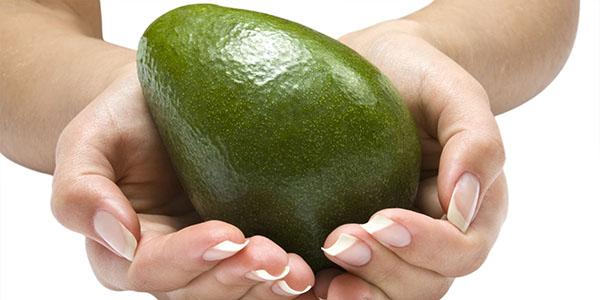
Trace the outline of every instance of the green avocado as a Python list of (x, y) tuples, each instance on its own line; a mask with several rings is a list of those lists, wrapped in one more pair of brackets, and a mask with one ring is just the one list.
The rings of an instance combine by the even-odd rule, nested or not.
[(204, 220), (221, 220), (239, 227), (247, 236), (265, 235), (288, 251), (301, 255), (315, 271), (331, 265), (320, 249), (327, 235), (338, 226), (347, 223), (366, 222), (371, 215), (381, 209), (391, 207), (412, 208), (420, 171), (420, 146), (413, 120), (398, 93), (384, 75), (354, 51), (335, 40), (299, 24), (263, 13), (203, 4), (179, 7), (161, 16), (148, 27), (140, 41), (138, 53), (138, 73), (147, 103), (184, 190)]

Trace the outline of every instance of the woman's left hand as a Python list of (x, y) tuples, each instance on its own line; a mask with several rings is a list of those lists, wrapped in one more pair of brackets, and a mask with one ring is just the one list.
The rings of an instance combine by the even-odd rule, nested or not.
[(447, 292), (454, 278), (473, 272), (483, 263), (496, 239), (507, 213), (508, 199), (506, 181), (502, 171), (504, 152), (501, 138), (485, 91), (476, 79), (450, 58), (419, 36), (422, 31), (414, 22), (401, 20), (382, 23), (370, 28), (344, 36), (340, 40), (369, 60), (388, 76), (403, 97), (414, 118), (419, 131), (423, 153), (421, 180), (416, 202), (422, 213), (396, 208), (379, 211), (365, 224), (346, 224), (335, 229), (325, 241), (324, 251), (328, 258), (348, 272), (326, 270), (318, 274), (314, 292), (319, 298), (331, 300), (338, 299), (439, 299)]
[[(346, 270), (347, 274), (331, 269), (320, 272), (317, 276), (317, 281), (314, 291), (318, 298), (331, 300), (340, 299), (439, 299), (448, 291), (454, 278), (468, 274), (474, 271), (483, 263), (499, 232), (507, 211), (507, 187), (505, 178), (502, 173), (487, 191), (477, 216), (465, 234), (449, 222), (405, 209), (386, 209), (376, 213), (367, 225), (349, 224), (341, 226), (332, 232), (325, 242), (325, 247), (331, 247), (342, 234), (347, 234), (357, 239), (351, 247), (337, 256), (326, 255), (334, 262)], [(429, 180), (422, 184), (422, 188), (430, 191), (430, 196), (435, 193), (435, 181)], [(357, 258), (367, 262), (358, 266), (353, 265)], [(370, 235), (373, 229), (379, 229)]]

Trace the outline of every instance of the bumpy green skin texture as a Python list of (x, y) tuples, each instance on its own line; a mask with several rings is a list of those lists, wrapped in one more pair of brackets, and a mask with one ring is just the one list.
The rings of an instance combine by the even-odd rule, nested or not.
[(300, 254), (315, 271), (331, 265), (320, 249), (327, 235), (340, 224), (366, 222), (370, 215), (381, 209), (391, 207), (411, 208), (418, 183), (420, 164), (420, 147), (415, 127), (407, 109), (391, 84), (378, 70), (355, 52), (333, 39), (298, 24), (266, 14), (211, 5), (189, 5), (170, 11), (151, 24), (140, 41), (138, 53), (138, 74), (151, 112), (184, 189), (202, 218), (223, 220), (239, 227), (248, 236), (259, 234), (272, 239), (286, 250)]

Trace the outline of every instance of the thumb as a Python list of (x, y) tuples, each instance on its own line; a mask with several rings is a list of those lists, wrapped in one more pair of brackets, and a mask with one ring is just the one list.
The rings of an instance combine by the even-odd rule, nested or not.
[(465, 71), (457, 65), (451, 66), (448, 70), (449, 74), (444, 74), (446, 80), (435, 79), (436, 74), (433, 75), (435, 82), (432, 89), (423, 91), (422, 98), (429, 110), (427, 114), (431, 120), (436, 120), (435, 131), (439, 142), (442, 147), (437, 182), (439, 200), (442, 207), (447, 213), (448, 220), (465, 233), (474, 219), (485, 193), (501, 172), (505, 158), (504, 150), (499, 130), (489, 105), (489, 101), (483, 87)]
[(56, 153), (56, 167), (53, 180), (52, 201), (52, 211), (59, 222), (69, 229), (81, 233), (103, 245), (118, 255), (131, 261), (134, 256), (140, 234), (140, 227), (138, 218), (130, 203), (115, 182), (116, 176), (105, 149), (111, 146), (110, 138), (96, 135), (79, 126), (68, 126), (63, 132), (58, 143)]

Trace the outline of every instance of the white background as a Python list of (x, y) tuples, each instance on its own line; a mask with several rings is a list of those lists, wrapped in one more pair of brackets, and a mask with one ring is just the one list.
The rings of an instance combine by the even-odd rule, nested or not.
[[(600, 198), (597, 191), (600, 184), (600, 78), (599, 72), (600, 2), (595, 0), (582, 0), (579, 33), (570, 59), (556, 80), (543, 92), (521, 107), (498, 117), (507, 152), (506, 170), (510, 192), (510, 212), (498, 242), (483, 267), (473, 274), (456, 280), (446, 299), (600, 299), (597, 288), (600, 282)], [(51, 178), (19, 166), (0, 156), (0, 299), (151, 299), (149, 295), (108, 291), (96, 282), (87, 261), (82, 237), (63, 228), (52, 217), (49, 206)], [(399, 17), (425, 5), (428, 1), (340, 1), (216, 1), (220, 4), (266, 12), (299, 22), (334, 37), (388, 19)], [(127, 1), (107, 0), (102, 2), (105, 40), (135, 49), (139, 37), (150, 22), (167, 10), (191, 2), (187, 1)]]

